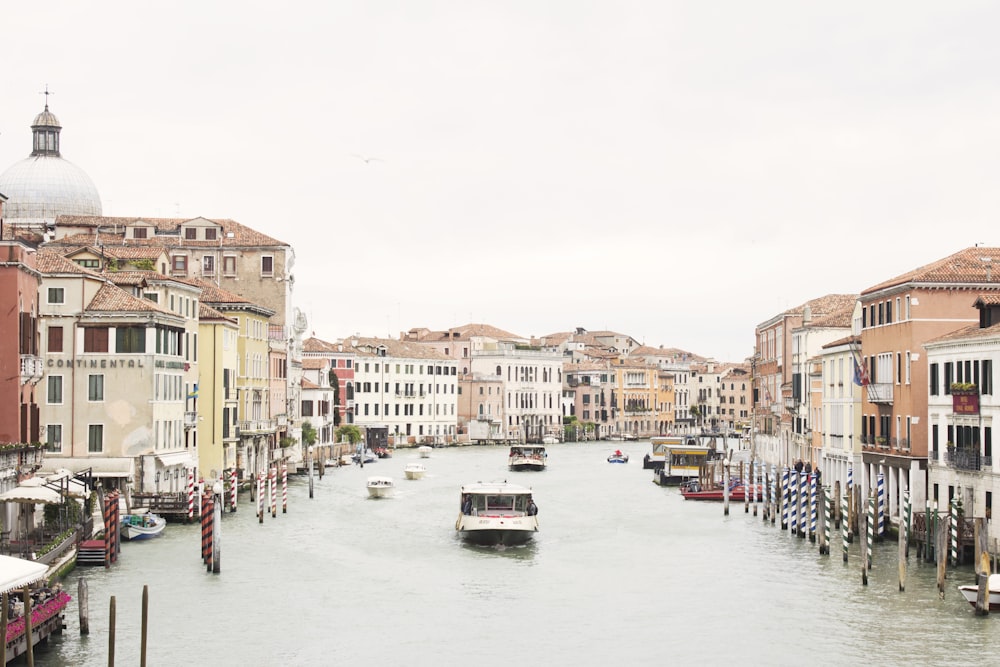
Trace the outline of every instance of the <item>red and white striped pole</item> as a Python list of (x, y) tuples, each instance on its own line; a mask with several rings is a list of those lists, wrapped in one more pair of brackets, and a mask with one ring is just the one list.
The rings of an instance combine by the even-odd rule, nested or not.
[(238, 477), (237, 471), (234, 467), (230, 473), (231, 503), (231, 512), (236, 512), (237, 508)]
[(194, 483), (193, 468), (187, 468), (187, 486), (188, 508), (187, 518), (189, 522), (194, 518)]
[(270, 509), (272, 518), (276, 517), (277, 511), (277, 470), (273, 467), (269, 467), (269, 491)]
[(287, 466), (287, 463), (282, 463), (281, 475), (282, 479), (282, 512), (287, 514), (288, 498)]
[(256, 505), (258, 518), (260, 523), (263, 523), (264, 507), (264, 501), (263, 488), (264, 490), (263, 474), (263, 470), (258, 470), (256, 476), (257, 501)]

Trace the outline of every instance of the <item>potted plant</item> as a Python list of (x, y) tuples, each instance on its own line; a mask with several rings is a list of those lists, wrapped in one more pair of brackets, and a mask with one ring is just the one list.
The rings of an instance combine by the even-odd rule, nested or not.
[(978, 387), (975, 383), (953, 382), (950, 386), (951, 393), (955, 395), (973, 395), (978, 394)]

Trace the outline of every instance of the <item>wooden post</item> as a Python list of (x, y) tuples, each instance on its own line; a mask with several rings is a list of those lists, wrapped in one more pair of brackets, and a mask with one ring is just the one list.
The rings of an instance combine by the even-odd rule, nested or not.
[(751, 476), (752, 462), (746, 466), (744, 461), (740, 461), (740, 479), (742, 480), (744, 487), (744, 505), (745, 513), (749, 513), (750, 500), (749, 495), (750, 486), (747, 479)]
[(88, 587), (87, 580), (81, 577), (78, 581), (78, 588), (77, 592), (79, 621), (81, 635), (89, 635), (89, 610)]
[(936, 543), (935, 550), (935, 554), (937, 566), (937, 586), (940, 598), (944, 599), (945, 591), (946, 568), (948, 556), (947, 546), (949, 527), (946, 521), (936, 521), (937, 528), (935, 538)]
[(898, 586), (900, 592), (904, 592), (907, 573), (906, 559), (907, 537), (907, 532), (905, 522), (901, 519), (898, 536)]
[(723, 473), (722, 477), (723, 485), (724, 513), (725, 517), (729, 515), (729, 502), (730, 498), (729, 489), (729, 461), (725, 460), (723, 466)]
[(140, 657), (140, 667), (146, 667), (147, 639), (148, 617), (148, 585), (143, 585), (141, 616), (141, 634)]
[[(314, 488), (313, 465), (314, 454), (316, 450), (311, 447), (310, 446), (308, 466), (308, 481), (309, 497), (311, 500), (314, 496)], [(320, 471), (322, 471), (322, 466), (320, 466)]]
[(222, 517), (221, 508), (221, 498), (217, 495), (215, 498), (217, 502), (214, 503), (214, 510), (212, 526), (212, 559), (211, 568), (213, 573), (218, 574), (221, 570), (221, 522)]
[(842, 497), (840, 483), (838, 479), (834, 484), (832, 491), (833, 493), (832, 498), (837, 500), (836, 506), (833, 508), (834, 526), (839, 529), (841, 528), (841, 524), (844, 519), (843, 514), (843, 506), (839, 499)]
[(980, 517), (975, 519), (974, 527), (976, 547), (978, 554), (976, 561), (978, 570), (978, 584), (977, 599), (975, 610), (976, 616), (984, 616), (989, 614), (989, 587), (990, 565), (987, 538), (987, 528), (984, 518)]
[(31, 603), (30, 586), (25, 586), (23, 590), (23, 605), (25, 624), (26, 657), (28, 667), (34, 667), (33, 645), (32, 636), (31, 611)]
[(110, 600), (109, 617), (109, 640), (108, 667), (114, 667), (115, 649), (116, 608), (116, 600), (115, 596), (111, 596)]
[[(866, 544), (867, 540), (862, 540), (859, 546), (861, 567), (862, 583), (864, 586), (868, 586), (868, 559), (866, 553)], [(863, 528), (866, 535), (869, 530), (868, 526), (869, 518), (866, 512), (863, 517), (859, 514), (858, 518), (859, 522), (859, 529)]]

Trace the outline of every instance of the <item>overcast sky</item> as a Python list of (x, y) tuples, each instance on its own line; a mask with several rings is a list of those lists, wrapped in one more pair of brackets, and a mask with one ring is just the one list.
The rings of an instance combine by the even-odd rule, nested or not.
[(316, 335), (329, 341), (350, 335), (387, 336), (414, 327), (441, 329), (479, 321), (528, 337), (583, 327), (625, 333), (649, 345), (677, 347), (728, 362), (752, 354), (754, 326), (784, 310), (828, 293), (852, 293), (968, 246), (995, 245), (1000, 174), (1000, 3), (926, 2), (509, 1), (147, 2), (100, 1), (5, 4), (2, 15), (3, 103), (0, 107), (0, 171), (31, 153), (30, 124), (51, 89), (50, 108), (62, 122), (62, 156), (88, 172), (101, 194), (105, 216), (232, 218), (295, 247), (295, 299)]

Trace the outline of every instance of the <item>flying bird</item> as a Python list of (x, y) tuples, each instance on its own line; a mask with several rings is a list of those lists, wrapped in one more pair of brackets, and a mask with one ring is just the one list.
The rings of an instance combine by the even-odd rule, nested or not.
[(375, 161), (384, 161), (380, 158), (376, 157), (370, 157), (359, 154), (352, 154), (352, 156), (356, 157), (361, 160), (365, 162), (366, 164)]

